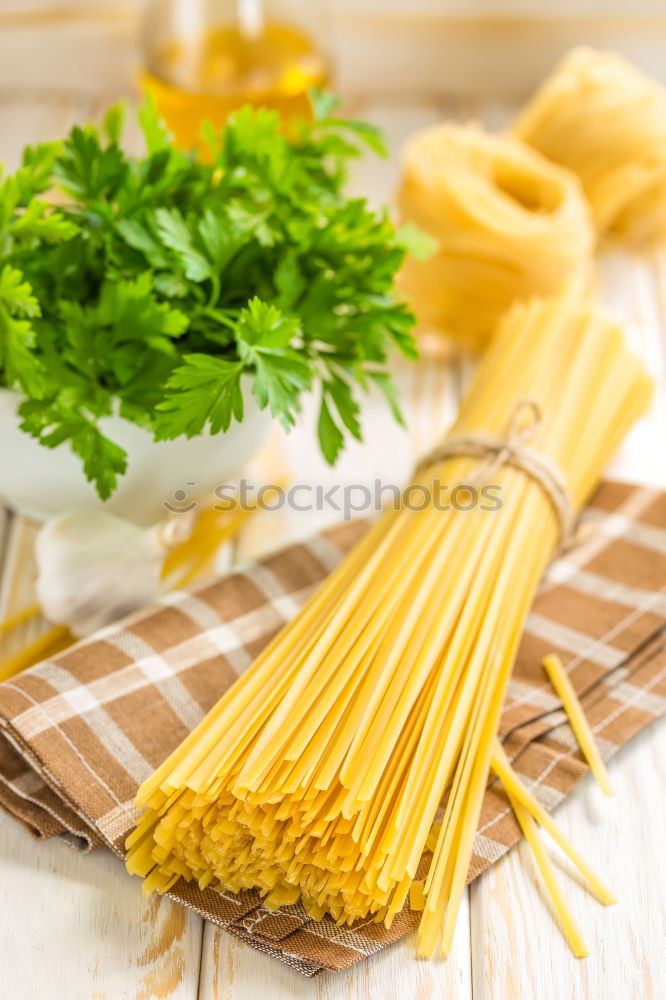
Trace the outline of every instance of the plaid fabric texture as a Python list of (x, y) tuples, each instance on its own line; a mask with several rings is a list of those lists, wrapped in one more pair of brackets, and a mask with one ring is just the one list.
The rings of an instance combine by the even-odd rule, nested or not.
[[(175, 595), (128, 618), (0, 686), (0, 804), (40, 838), (61, 835), (83, 849), (105, 844), (122, 856), (125, 837), (137, 819), (133, 800), (137, 787), (195, 725), (366, 530), (359, 522), (340, 526), (188, 592)], [(501, 735), (514, 764), (546, 808), (553, 809), (587, 771), (558, 700), (540, 665), (546, 652), (560, 653), (606, 757), (666, 711), (666, 493), (606, 482), (583, 513), (584, 541), (550, 568), (529, 618), (502, 718)], [(170, 896), (262, 951), (272, 955), (306, 975), (344, 968), (398, 939), (415, 925), (419, 916), (404, 909), (389, 931), (374, 922), (341, 929), (328, 920), (314, 922), (298, 904), (270, 913), (255, 893), (229, 894), (178, 882)], [(471, 881), (519, 840), (520, 832), (501, 790), (492, 782), (486, 794), (469, 877)]]

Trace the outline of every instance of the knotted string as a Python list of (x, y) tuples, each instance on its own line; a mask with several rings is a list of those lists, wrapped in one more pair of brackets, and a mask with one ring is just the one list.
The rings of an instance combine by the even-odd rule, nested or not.
[[(554, 461), (529, 445), (542, 422), (542, 409), (536, 401), (527, 398), (518, 402), (508, 422), (506, 435), (502, 437), (482, 432), (471, 432), (452, 436), (439, 444), (420, 461), (414, 472), (414, 477), (430, 466), (445, 459), (462, 455), (479, 458), (481, 462), (464, 485), (475, 486), (488, 483), (502, 466), (510, 465), (521, 470), (540, 485), (551, 503), (559, 524), (559, 548), (561, 552), (571, 546), (573, 540), (575, 518), (574, 507), (566, 481), (560, 469)], [(526, 422), (521, 419), (526, 410), (530, 413), (530, 420)]]

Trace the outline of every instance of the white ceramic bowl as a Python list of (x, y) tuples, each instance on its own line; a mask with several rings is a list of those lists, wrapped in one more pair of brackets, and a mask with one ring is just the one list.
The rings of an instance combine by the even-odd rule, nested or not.
[(155, 443), (148, 431), (117, 416), (101, 419), (99, 428), (127, 451), (128, 467), (111, 498), (103, 504), (93, 485), (86, 480), (80, 460), (66, 444), (49, 450), (20, 429), (17, 409), (22, 397), (12, 390), (0, 389), (0, 493), (12, 508), (24, 515), (41, 521), (65, 510), (84, 507), (102, 508), (137, 525), (151, 525), (167, 514), (166, 502), (183, 511), (195, 498), (212, 497), (216, 486), (223, 485), (249, 461), (266, 439), (272, 420), (268, 411), (259, 409), (251, 394), (251, 381), (249, 377), (244, 387), (245, 415), (242, 423), (233, 423), (226, 433)]

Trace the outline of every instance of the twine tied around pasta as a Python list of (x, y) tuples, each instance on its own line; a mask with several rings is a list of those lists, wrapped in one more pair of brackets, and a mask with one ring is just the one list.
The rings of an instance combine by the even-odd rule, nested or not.
[[(574, 543), (575, 511), (566, 481), (558, 465), (546, 455), (528, 445), (542, 423), (542, 409), (534, 399), (524, 398), (517, 403), (509, 419), (504, 437), (482, 432), (469, 432), (450, 437), (439, 444), (421, 460), (415, 470), (415, 477), (426, 468), (445, 459), (464, 455), (477, 458), (481, 460), (471, 477), (463, 484), (472, 487), (489, 482), (502, 465), (510, 465), (521, 470), (540, 485), (551, 503), (559, 525), (559, 552), (566, 551)], [(529, 421), (524, 423), (521, 418), (527, 411), (530, 417)]]

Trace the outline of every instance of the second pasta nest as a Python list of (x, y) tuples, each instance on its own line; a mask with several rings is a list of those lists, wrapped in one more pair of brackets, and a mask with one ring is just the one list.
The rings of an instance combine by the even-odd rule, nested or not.
[(425, 261), (407, 260), (402, 277), (403, 289), (423, 326), (445, 333), (472, 350), (482, 350), (492, 337), (499, 317), (515, 299), (556, 293), (573, 281), (585, 282), (590, 274), (595, 241), (609, 236), (634, 243), (661, 238), (666, 231), (666, 90), (618, 55), (579, 47), (568, 54), (523, 109), (506, 135), (492, 135), (473, 125), (443, 124), (414, 135), (407, 146), (398, 201), (401, 216), (433, 236), (438, 249)]

